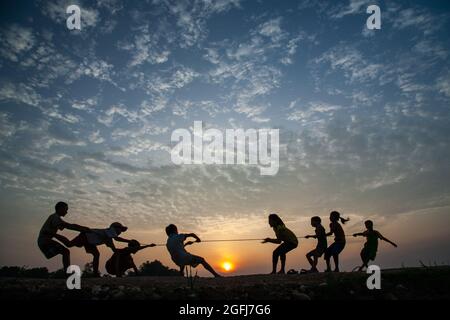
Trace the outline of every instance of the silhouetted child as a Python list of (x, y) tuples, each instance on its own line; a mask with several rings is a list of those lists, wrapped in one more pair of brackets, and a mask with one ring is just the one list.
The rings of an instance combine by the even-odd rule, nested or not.
[(330, 214), (330, 231), (327, 236), (335, 235), (334, 242), (325, 250), (325, 258), (327, 266), (326, 273), (331, 271), (330, 263), (330, 259), (332, 256), (335, 264), (335, 272), (339, 272), (339, 255), (343, 250), (346, 244), (345, 234), (342, 227), (339, 223), (340, 220), (344, 225), (350, 219), (345, 219), (341, 217), (339, 212), (333, 210)]
[(89, 228), (75, 224), (66, 223), (62, 218), (68, 213), (68, 204), (64, 202), (58, 202), (55, 206), (55, 212), (48, 217), (41, 229), (37, 240), (38, 246), (47, 259), (50, 259), (57, 255), (61, 254), (62, 256), (64, 271), (70, 266), (70, 251), (60, 243), (52, 239), (57, 236), (61, 237), (68, 241), (68, 239), (60, 235), (57, 235), (57, 231), (60, 230), (66, 229), (83, 232), (84, 231), (86, 232), (90, 230)]
[(95, 276), (99, 276), (99, 262), (100, 254), (97, 248), (97, 246), (105, 244), (109, 247), (115, 252), (116, 250), (113, 239), (119, 242), (124, 242), (128, 243), (132, 240), (129, 240), (119, 237), (119, 235), (129, 229), (118, 222), (113, 222), (109, 228), (103, 229), (92, 229), (88, 232), (82, 232), (73, 239), (69, 241), (64, 237), (61, 238), (57, 237), (57, 239), (64, 243), (68, 247), (84, 247), (86, 252), (93, 255), (93, 272)]
[(190, 237), (194, 238), (197, 243), (201, 241), (199, 237), (194, 233), (184, 234), (179, 234), (177, 228), (174, 224), (170, 224), (170, 225), (166, 227), (166, 233), (168, 237), (167, 241), (166, 246), (169, 252), (174, 263), (180, 267), (180, 271), (181, 275), (184, 275), (185, 266), (189, 266), (196, 267), (200, 264), (207, 270), (216, 277), (221, 277), (206, 261), (203, 257), (197, 256), (190, 253), (186, 251), (185, 246), (194, 243), (190, 241), (185, 244), (184, 241)]
[(126, 248), (116, 249), (111, 258), (106, 262), (105, 266), (106, 270), (109, 274), (121, 277), (127, 270), (132, 268), (136, 274), (138, 274), (138, 270), (134, 262), (132, 255), (143, 249), (156, 246), (153, 244), (141, 246), (137, 240), (131, 240)]
[(373, 229), (373, 222), (370, 220), (365, 221), (365, 226), (367, 230), (361, 233), (357, 233), (353, 234), (354, 237), (361, 236), (366, 237), (366, 241), (362, 250), (360, 254), (363, 264), (359, 267), (359, 271), (362, 271), (364, 267), (367, 268), (369, 261), (373, 261), (375, 260), (378, 247), (378, 239), (383, 240), (389, 243), (395, 247), (398, 247), (395, 243), (382, 236), (381, 233)]
[(298, 246), (298, 240), (295, 234), (285, 226), (281, 218), (276, 214), (270, 214), (268, 218), (269, 225), (272, 227), (276, 235), (276, 239), (267, 238), (262, 241), (262, 243), (272, 243), (281, 244), (273, 251), (272, 264), (273, 268), (271, 274), (275, 274), (278, 261), (279, 258), (281, 262), (281, 267), (278, 273), (283, 275), (285, 272), (286, 254), (290, 251), (294, 249)]
[(317, 216), (311, 217), (311, 226), (315, 228), (315, 235), (308, 235), (304, 238), (314, 238), (318, 240), (316, 248), (306, 254), (307, 259), (311, 265), (309, 272), (318, 272), (317, 268), (318, 258), (322, 256), (327, 248), (327, 238), (325, 229), (321, 223), (321, 218)]

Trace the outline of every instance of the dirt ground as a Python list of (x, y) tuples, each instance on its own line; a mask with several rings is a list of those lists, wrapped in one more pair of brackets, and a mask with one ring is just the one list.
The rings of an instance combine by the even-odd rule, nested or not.
[(369, 275), (365, 273), (326, 273), (299, 275), (252, 275), (218, 278), (149, 277), (101, 278), (81, 278), (81, 290), (67, 290), (65, 279), (34, 279), (0, 278), (0, 299), (7, 300), (51, 299), (62, 300), (163, 300), (312, 300), (335, 299), (367, 300), (380, 299), (386, 300), (425, 299), (450, 299), (450, 267), (435, 267), (431, 268), (410, 268), (390, 270), (382, 270), (381, 275), (381, 290), (369, 290), (366, 285), (366, 281)]

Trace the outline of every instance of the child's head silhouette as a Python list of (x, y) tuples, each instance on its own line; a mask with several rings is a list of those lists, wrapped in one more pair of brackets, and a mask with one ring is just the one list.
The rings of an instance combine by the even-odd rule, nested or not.
[(311, 224), (314, 228), (315, 227), (321, 224), (321, 218), (319, 216), (315, 216), (311, 218)]
[(128, 248), (134, 253), (136, 253), (138, 250), (139, 252), (140, 244), (137, 240), (130, 240), (130, 242), (128, 244)]
[(284, 224), (282, 220), (277, 214), (273, 213), (271, 214), (270, 214), (268, 218), (269, 222), (269, 225), (272, 227), (276, 227)]
[(55, 206), (55, 211), (58, 215), (63, 216), (65, 216), (67, 214), (68, 208), (68, 204), (64, 202), (58, 202)]
[(114, 229), (118, 235), (122, 233), (123, 232), (124, 232), (128, 229), (127, 227), (122, 225), (121, 223), (117, 222), (113, 222), (110, 226), (110, 228)]
[(166, 227), (166, 234), (169, 236), (173, 234), (177, 234), (178, 232), (176, 225), (172, 224), (171, 224)]
[(340, 222), (344, 224), (350, 220), (351, 219), (346, 219), (341, 217), (341, 214), (337, 211), (332, 211), (330, 214), (330, 220), (333, 222), (338, 222), (340, 219)]
[(366, 220), (365, 223), (365, 225), (368, 230), (372, 230), (373, 228), (373, 222), (370, 220)]

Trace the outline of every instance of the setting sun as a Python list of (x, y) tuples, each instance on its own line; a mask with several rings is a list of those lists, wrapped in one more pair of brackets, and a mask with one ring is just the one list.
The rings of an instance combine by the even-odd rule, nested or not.
[(228, 262), (224, 262), (222, 263), (222, 267), (225, 271), (229, 272), (227, 271), (232, 271), (234, 269), (234, 265), (230, 262), (226, 261)]

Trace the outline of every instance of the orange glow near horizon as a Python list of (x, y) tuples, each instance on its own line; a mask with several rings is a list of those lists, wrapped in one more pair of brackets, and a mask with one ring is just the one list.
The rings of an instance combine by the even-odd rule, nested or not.
[(230, 261), (226, 261), (222, 263), (222, 269), (227, 272), (233, 271), (234, 270), (234, 266), (233, 263), (229, 262)]

